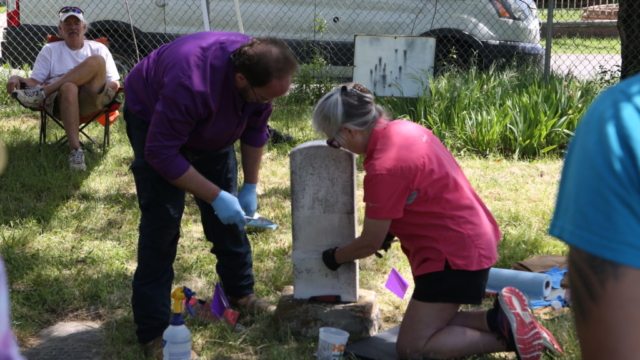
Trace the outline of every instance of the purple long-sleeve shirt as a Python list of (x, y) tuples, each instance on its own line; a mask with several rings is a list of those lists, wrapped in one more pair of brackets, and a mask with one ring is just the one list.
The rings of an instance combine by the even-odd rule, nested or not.
[(263, 147), (268, 138), (267, 123), (272, 110), (272, 105), (244, 101), (236, 88), (234, 66), (231, 57), (232, 53), (251, 38), (243, 34), (224, 32), (203, 32), (183, 36), (155, 50), (134, 67), (125, 79), (125, 96), (127, 109), (136, 116), (150, 123), (149, 131), (146, 139), (145, 158), (167, 180), (174, 180), (182, 176), (190, 166), (179, 150), (184, 146), (195, 149), (216, 151), (232, 145), (239, 139), (245, 144), (255, 147)]

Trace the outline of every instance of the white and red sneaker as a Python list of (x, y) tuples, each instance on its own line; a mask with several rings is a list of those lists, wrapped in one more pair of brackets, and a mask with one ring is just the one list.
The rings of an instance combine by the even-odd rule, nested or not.
[(538, 322), (538, 326), (542, 336), (543, 343), (545, 348), (550, 351), (556, 355), (564, 354), (564, 352), (560, 345), (551, 332)]
[(514, 287), (505, 287), (500, 292), (498, 298), (499, 303), (498, 326), (508, 342), (513, 342), (518, 360), (538, 360), (541, 358), (544, 348), (542, 331), (537, 321), (530, 311), (528, 299), (521, 291)]
[(544, 347), (556, 355), (564, 354), (563, 350), (558, 342), (550, 331), (536, 320), (531, 309), (529, 305), (528, 298), (520, 291), (517, 289), (519, 293), (518, 298), (524, 303), (531, 316), (535, 321), (541, 333)]

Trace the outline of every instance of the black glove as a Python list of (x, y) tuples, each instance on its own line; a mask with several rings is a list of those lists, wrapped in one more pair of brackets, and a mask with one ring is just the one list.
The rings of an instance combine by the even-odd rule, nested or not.
[(322, 254), (322, 259), (324, 263), (327, 268), (333, 271), (335, 271), (342, 265), (338, 263), (337, 262), (335, 258), (335, 253), (338, 248), (339, 247), (335, 247), (330, 249), (325, 250)]
[[(380, 250), (384, 250), (386, 253), (390, 248), (392, 244), (398, 240), (395, 240), (395, 236), (389, 232), (388, 232), (381, 246)], [(376, 252), (375, 253), (376, 257), (381, 258), (384, 256), (378, 251)]]

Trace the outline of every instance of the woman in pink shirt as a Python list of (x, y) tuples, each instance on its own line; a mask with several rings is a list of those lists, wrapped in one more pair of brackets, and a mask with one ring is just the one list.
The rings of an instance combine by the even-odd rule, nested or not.
[(317, 131), (326, 135), (328, 146), (365, 155), (364, 201), (366, 205), (362, 234), (348, 245), (323, 251), (322, 257), (326, 266), (335, 272), (342, 263), (371, 256), (384, 246), (388, 248), (390, 239), (397, 236), (412, 269), (415, 289), (401, 324), (396, 349), (402, 358), (455, 358), (484, 353), (515, 351), (519, 359), (540, 359), (545, 343), (552, 347), (552, 335), (538, 323), (530, 312), (526, 296), (516, 288), (508, 287), (501, 291), (493, 309), (486, 311), (459, 311), (461, 304), (480, 304), (483, 300), (489, 269), (497, 259), (497, 246), (501, 233), (493, 216), (471, 186), (455, 159), (431, 131), (413, 122), (401, 120), (389, 121), (383, 109), (374, 103), (374, 97), (368, 89), (356, 82), (342, 85), (328, 93), (318, 102), (313, 115), (313, 124)]

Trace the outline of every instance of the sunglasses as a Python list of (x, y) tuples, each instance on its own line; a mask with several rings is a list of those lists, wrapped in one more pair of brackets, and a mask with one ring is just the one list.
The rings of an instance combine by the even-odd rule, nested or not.
[(76, 7), (66, 6), (68, 7), (64, 7), (59, 10), (59, 14), (72, 13), (79, 14), (83, 14), (83, 12), (80, 8)]

